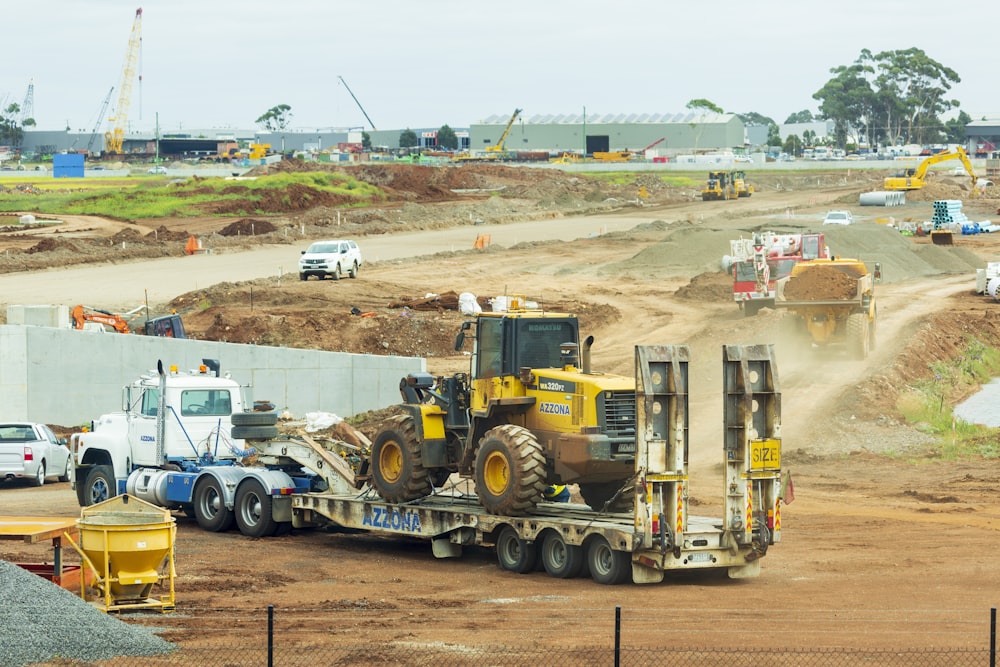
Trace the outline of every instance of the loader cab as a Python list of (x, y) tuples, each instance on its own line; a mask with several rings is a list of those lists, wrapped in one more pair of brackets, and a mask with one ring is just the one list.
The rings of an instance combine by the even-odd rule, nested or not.
[(476, 321), (476, 333), (472, 364), (472, 379), (518, 375), (522, 368), (560, 368), (564, 365), (560, 347), (568, 343), (579, 346), (579, 327), (577, 318), (571, 315), (544, 315), (540, 313), (498, 313), (480, 315)]

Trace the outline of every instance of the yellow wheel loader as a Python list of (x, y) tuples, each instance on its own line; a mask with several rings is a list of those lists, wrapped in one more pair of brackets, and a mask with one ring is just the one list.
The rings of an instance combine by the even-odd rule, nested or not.
[(635, 378), (591, 372), (589, 360), (593, 336), (580, 344), (578, 319), (573, 315), (524, 308), (524, 297), (509, 297), (505, 312), (484, 312), (463, 323), (454, 347), (461, 351), (469, 331), (474, 339), (470, 373), (437, 378), (425, 373), (410, 374), (400, 382), (403, 413), (387, 420), (373, 441), (369, 474), (374, 488), (387, 502), (402, 503), (426, 496), (455, 473), (474, 480), (480, 504), (492, 514), (517, 515), (530, 511), (542, 498), (547, 485), (577, 483), (584, 501), (596, 511), (629, 509), (633, 504), (636, 442)]

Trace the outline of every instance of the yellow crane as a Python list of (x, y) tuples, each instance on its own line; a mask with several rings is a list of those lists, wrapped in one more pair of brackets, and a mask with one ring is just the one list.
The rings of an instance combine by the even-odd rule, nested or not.
[(511, 117), (499, 140), (493, 145), (487, 146), (485, 150), (489, 153), (501, 153), (505, 151), (505, 141), (510, 132), (511, 129), (518, 116), (522, 113), (522, 109), (517, 108), (514, 112)]
[(105, 134), (105, 151), (116, 155), (121, 153), (131, 97), (132, 86), (135, 79), (141, 43), (141, 30), (142, 8), (137, 8), (135, 15), (130, 36), (123, 69), (118, 101), (114, 115), (108, 117), (109, 129)]

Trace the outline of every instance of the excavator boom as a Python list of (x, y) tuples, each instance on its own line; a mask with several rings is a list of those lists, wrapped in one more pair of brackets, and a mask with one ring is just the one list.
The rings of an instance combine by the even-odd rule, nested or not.
[(884, 190), (916, 190), (924, 187), (926, 175), (930, 166), (948, 160), (957, 159), (961, 161), (963, 166), (970, 177), (972, 190), (974, 193), (978, 178), (965, 150), (959, 146), (952, 151), (942, 151), (926, 158), (914, 170), (888, 177), (884, 181)]

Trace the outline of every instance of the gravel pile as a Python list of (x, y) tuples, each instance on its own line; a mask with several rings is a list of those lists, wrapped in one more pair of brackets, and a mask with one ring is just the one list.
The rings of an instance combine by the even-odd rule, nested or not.
[(143, 627), (130, 625), (101, 611), (72, 593), (53, 584), (45, 579), (6, 561), (0, 560), (0, 666), (16, 667), (58, 658), (91, 662), (111, 659), (120, 656), (139, 656), (158, 655), (172, 651), (175, 647)]

